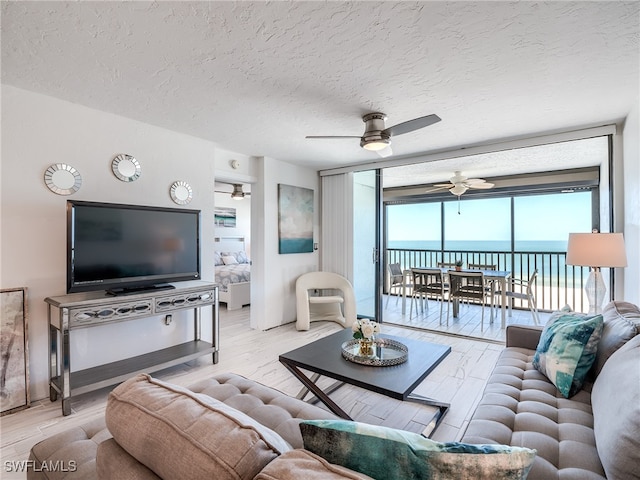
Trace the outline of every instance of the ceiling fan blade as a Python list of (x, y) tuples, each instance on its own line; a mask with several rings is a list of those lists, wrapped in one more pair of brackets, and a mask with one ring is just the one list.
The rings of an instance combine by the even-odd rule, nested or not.
[(434, 187), (441, 187), (448, 188), (452, 188), (454, 185), (450, 183), (445, 183), (447, 184), (435, 184)]
[(449, 189), (454, 186), (452, 185), (434, 185), (435, 188), (429, 189), (424, 192), (426, 193), (431, 193), (443, 190)]
[(376, 151), (376, 152), (380, 157), (385, 158), (386, 158), (393, 155), (392, 147), (389, 145), (383, 149), (379, 150)]
[(468, 187), (474, 189), (490, 189), (494, 187), (494, 184), (487, 182), (482, 182), (480, 183), (474, 183), (466, 185)]
[(426, 127), (441, 121), (441, 118), (434, 114), (426, 116), (417, 118), (396, 125), (388, 128), (382, 131), (384, 133), (390, 136), (395, 136), (411, 132), (418, 129)]
[(307, 136), (304, 138), (311, 139), (330, 139), (349, 138), (361, 138), (361, 136)]
[(472, 184), (482, 183), (486, 183), (486, 180), (478, 178), (471, 178), (464, 180), (465, 183)]

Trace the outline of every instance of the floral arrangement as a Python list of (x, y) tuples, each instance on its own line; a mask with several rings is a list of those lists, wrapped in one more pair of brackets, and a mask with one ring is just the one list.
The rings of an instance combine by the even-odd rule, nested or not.
[(460, 259), (455, 262), (455, 266), (460, 267), (464, 266), (463, 265), (463, 261)]
[(353, 338), (358, 339), (372, 339), (375, 334), (380, 332), (380, 327), (379, 323), (372, 321), (368, 319), (357, 319), (352, 326), (353, 334)]

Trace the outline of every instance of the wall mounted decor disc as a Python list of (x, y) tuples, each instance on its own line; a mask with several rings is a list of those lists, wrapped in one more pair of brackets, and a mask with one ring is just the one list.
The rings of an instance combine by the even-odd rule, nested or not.
[(175, 181), (170, 188), (170, 195), (172, 200), (177, 204), (181, 205), (185, 205), (189, 203), (192, 199), (193, 195), (193, 191), (191, 186), (187, 183), (183, 181)]
[(112, 161), (112, 170), (115, 176), (122, 181), (127, 182), (132, 182), (138, 179), (141, 174), (141, 167), (138, 161), (133, 156), (125, 154), (118, 154)]
[(80, 173), (72, 166), (65, 164), (58, 163), (48, 167), (44, 175), (44, 180), (47, 187), (53, 192), (60, 195), (69, 195), (76, 192), (81, 188), (82, 180)]

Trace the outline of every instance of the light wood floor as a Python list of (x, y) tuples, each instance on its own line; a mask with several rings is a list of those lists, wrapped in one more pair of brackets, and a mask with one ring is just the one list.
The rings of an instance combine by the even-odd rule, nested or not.
[[(499, 335), (489, 335), (490, 341), (481, 341), (449, 335), (455, 331), (465, 334), (478, 333), (470, 326), (479, 311), (479, 307), (465, 306), (458, 322), (453, 322), (447, 335), (418, 330), (419, 326), (439, 327), (435, 307), (430, 308), (430, 313), (411, 319), (399, 317), (412, 328), (387, 324), (383, 325), (383, 333), (408, 337), (452, 346), (452, 351), (443, 361), (416, 389), (414, 393), (452, 404), (449, 412), (433, 436), (435, 440), (448, 441), (459, 440), (480, 397), (486, 381), (503, 347), (499, 342)], [(261, 382), (291, 395), (297, 395), (301, 384), (278, 362), (278, 355), (339, 330), (340, 325), (330, 322), (313, 322), (308, 332), (297, 332), (293, 323), (266, 331), (250, 330), (249, 325), (249, 306), (232, 313), (221, 307), (221, 347), (219, 364), (213, 365), (209, 356), (153, 374), (159, 378), (186, 386), (218, 373), (230, 371)], [(109, 388), (76, 397), (72, 402), (73, 415), (62, 417), (60, 401), (53, 403), (46, 399), (33, 402), (30, 408), (0, 418), (1, 474), (2, 479), (22, 478), (26, 476), (7, 473), (5, 461), (27, 460), (30, 447), (45, 438), (103, 415)], [(346, 385), (331, 395), (355, 420), (417, 432), (421, 432), (430, 421), (433, 411), (424, 405), (399, 401)], [(390, 309), (396, 305), (393, 297), (389, 303)], [(486, 331), (493, 332), (495, 325)]]

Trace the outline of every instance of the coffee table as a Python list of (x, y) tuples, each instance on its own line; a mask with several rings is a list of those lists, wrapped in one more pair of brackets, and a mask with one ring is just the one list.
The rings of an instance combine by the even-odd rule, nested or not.
[[(430, 436), (440, 423), (449, 409), (449, 405), (412, 392), (427, 376), (451, 351), (451, 347), (443, 345), (388, 335), (380, 335), (380, 337), (392, 339), (402, 343), (409, 348), (408, 360), (400, 365), (390, 366), (368, 366), (352, 362), (342, 357), (341, 352), (342, 343), (351, 339), (353, 332), (349, 328), (335, 333), (279, 356), (279, 360), (304, 386), (297, 398), (304, 399), (310, 390), (316, 397), (315, 401), (320, 400), (336, 415), (347, 420), (353, 419), (330, 398), (329, 394), (346, 383), (399, 400), (416, 402), (427, 405), (437, 407), (437, 411), (423, 435)], [(316, 383), (322, 375), (338, 381), (324, 391)], [(302, 371), (314, 372), (310, 377)]]

